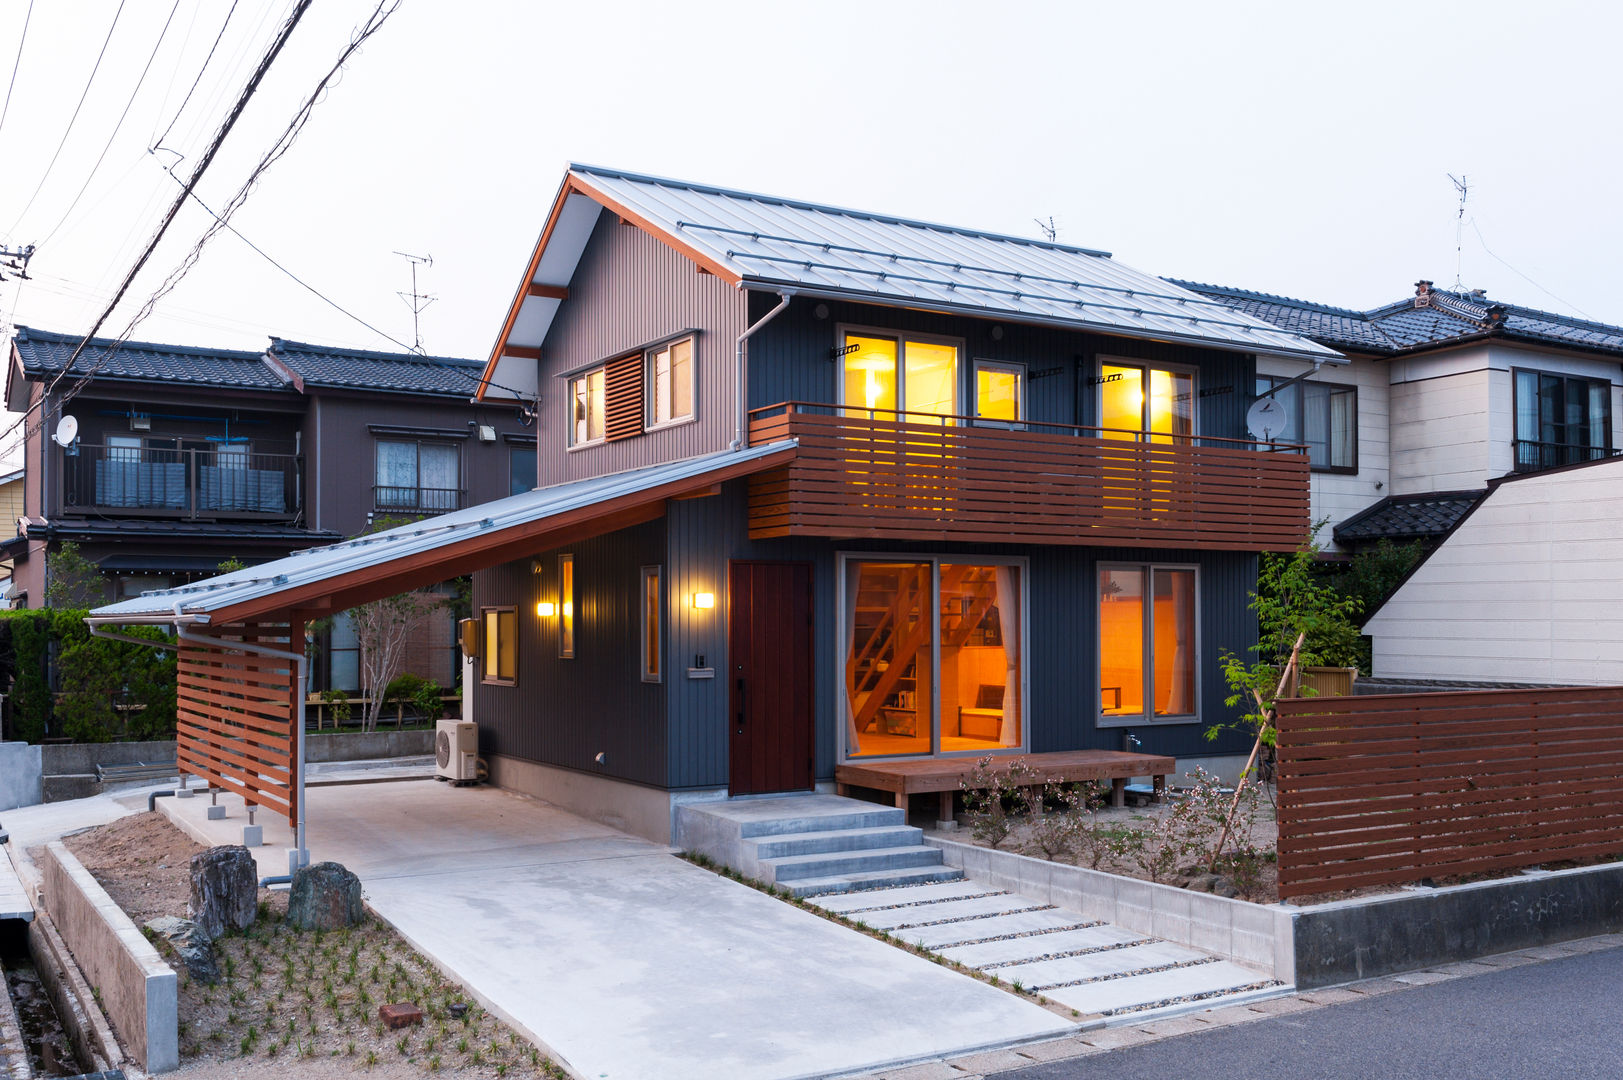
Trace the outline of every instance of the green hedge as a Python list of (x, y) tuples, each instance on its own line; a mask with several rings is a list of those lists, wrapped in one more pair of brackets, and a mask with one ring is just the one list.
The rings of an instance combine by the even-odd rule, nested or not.
[[(173, 738), (176, 725), (176, 664), (174, 651), (91, 637), (84, 622), (85, 609), (43, 609), (0, 612), (0, 685), (9, 678), (11, 738), (35, 742), (47, 736), (68, 738), (78, 742), (100, 742), (123, 738), (146, 740)], [(155, 628), (129, 628), (128, 635), (171, 643), (174, 638)]]

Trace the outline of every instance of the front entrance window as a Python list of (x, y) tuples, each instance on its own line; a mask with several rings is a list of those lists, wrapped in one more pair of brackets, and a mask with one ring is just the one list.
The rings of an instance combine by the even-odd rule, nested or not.
[(898, 411), (949, 416), (959, 413), (958, 347), (954, 344), (849, 332), (843, 335), (842, 403), (855, 409), (875, 410), (874, 420), (907, 419), (888, 416), (885, 412)]
[(1101, 365), (1100, 425), (1106, 437), (1164, 443), (1171, 443), (1194, 434), (1195, 379), (1192, 372), (1110, 362)]
[(1023, 701), (1020, 566), (930, 561), (851, 561), (845, 564), (845, 651), (844, 668), (847, 756), (860, 757), (980, 752), (1023, 745)]
[(1099, 663), (1102, 718), (1110, 720), (1191, 718), (1197, 713), (1196, 649), (1196, 574), (1193, 567), (1104, 566), (1099, 569)]

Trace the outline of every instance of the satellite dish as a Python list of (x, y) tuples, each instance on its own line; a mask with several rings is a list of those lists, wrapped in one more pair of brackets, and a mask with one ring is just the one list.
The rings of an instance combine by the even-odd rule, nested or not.
[(76, 418), (71, 415), (63, 415), (59, 422), (53, 438), (56, 443), (64, 448), (72, 445), (78, 435), (78, 424)]
[(1246, 420), (1248, 432), (1255, 440), (1267, 442), (1272, 441), (1282, 433), (1288, 424), (1288, 415), (1284, 405), (1273, 397), (1265, 397), (1254, 402), (1247, 413)]

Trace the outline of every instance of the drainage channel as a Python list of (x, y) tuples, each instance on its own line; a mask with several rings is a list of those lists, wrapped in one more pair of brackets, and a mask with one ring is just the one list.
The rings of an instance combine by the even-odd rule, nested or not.
[(72, 1077), (84, 1074), (89, 1067), (80, 1062), (72, 1046), (67, 1030), (58, 1016), (36, 968), (30, 952), (26, 921), (0, 919), (0, 966), (4, 971), (6, 985), (34, 1077)]

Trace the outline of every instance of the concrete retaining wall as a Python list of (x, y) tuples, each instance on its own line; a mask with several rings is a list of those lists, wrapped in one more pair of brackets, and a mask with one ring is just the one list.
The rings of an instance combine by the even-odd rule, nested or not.
[(412, 731), (377, 731), (369, 733), (355, 733), (307, 734), (306, 739), (306, 762), (331, 762), (414, 756), (434, 753), (434, 729)]
[(18, 742), (0, 742), (0, 811), (39, 804), (43, 799), (41, 746)]
[(924, 842), (942, 849), (945, 864), (963, 869), (966, 874), (1041, 903), (1048, 903), (1126, 928), (1212, 953), (1264, 971), (1283, 982), (1294, 982), (1295, 966), (1291, 928), (1292, 910), (1280, 905), (1265, 906), (967, 844), (927, 835)]
[(100, 1000), (127, 1051), (149, 1073), (164, 1072), (178, 1067), (178, 979), (135, 925), (60, 841), (45, 846), (40, 864), (43, 902), (62, 938), (91, 986), (100, 993)]
[(1297, 987), (1308, 989), (1582, 937), (1623, 930), (1623, 863), (1550, 872), (1529, 872), (1517, 877), (1331, 903), (1299, 909), (1293, 918)]
[(166, 741), (44, 744), (38, 747), (41, 753), (42, 771), (45, 776), (80, 774), (94, 775), (96, 764), (134, 764), (140, 762), (154, 763), (175, 760), (176, 744), (172, 739)]
[(29, 949), (41, 982), (81, 1062), (95, 1071), (111, 1070), (123, 1061), (123, 1053), (82, 974), (48, 916), (42, 913), (29, 924)]

